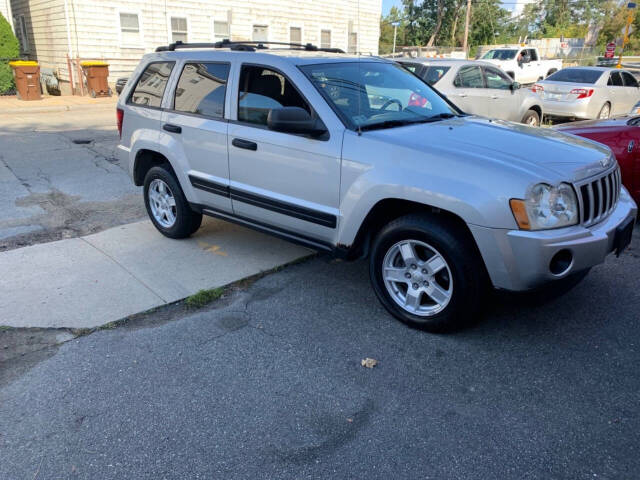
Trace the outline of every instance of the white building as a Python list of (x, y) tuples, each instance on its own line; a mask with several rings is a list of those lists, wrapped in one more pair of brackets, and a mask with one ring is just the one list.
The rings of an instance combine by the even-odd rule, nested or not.
[(321, 47), (337, 47), (346, 51), (373, 54), (378, 54), (379, 26), (382, 0), (167, 0), (0, 0), (0, 4), (9, 1), (12, 12), (14, 28), (20, 41), (23, 55), (57, 71), (60, 79), (68, 79), (67, 56), (84, 60), (104, 60), (110, 63), (110, 82), (131, 72), (143, 54), (152, 51), (158, 46), (180, 40), (188, 42), (210, 42), (224, 39), (311, 43)]

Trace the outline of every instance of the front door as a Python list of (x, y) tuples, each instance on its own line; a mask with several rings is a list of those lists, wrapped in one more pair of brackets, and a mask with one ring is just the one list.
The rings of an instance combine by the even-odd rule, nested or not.
[(228, 142), (230, 173), (230, 190), (234, 214), (238, 217), (303, 237), (332, 244), (336, 236), (339, 211), (339, 197), (342, 135), (334, 134), (317, 138), (268, 130), (267, 120), (270, 109), (288, 106), (302, 107), (314, 117), (317, 113), (296, 87), (283, 73), (264, 66), (242, 65), (237, 89), (232, 96), (236, 106), (236, 118), (229, 123)]
[(508, 75), (493, 67), (485, 66), (483, 69), (485, 78), (486, 90), (489, 101), (489, 116), (500, 119), (519, 122), (522, 118), (517, 118), (520, 104), (520, 96), (510, 88), (513, 81)]
[(451, 94), (448, 96), (450, 100), (466, 113), (483, 116), (487, 116), (490, 114), (489, 109), (489, 100), (486, 95), (487, 94), (483, 76), (480, 66), (462, 66), (457, 73), (453, 83), (454, 88)]
[(202, 62), (186, 62), (177, 83), (172, 106), (163, 113), (162, 127), (165, 133), (175, 138), (177, 147), (183, 149), (179, 156), (185, 159), (187, 165), (181, 166), (188, 172), (186, 180), (192, 187), (197, 203), (231, 213), (231, 202), (228, 195), (229, 171), (227, 144), (227, 132), (228, 124), (225, 120), (225, 108), (226, 88), (230, 67), (230, 63)]

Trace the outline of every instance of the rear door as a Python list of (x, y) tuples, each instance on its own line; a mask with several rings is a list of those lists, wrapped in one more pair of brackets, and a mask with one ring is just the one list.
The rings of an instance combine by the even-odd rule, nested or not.
[[(336, 236), (339, 213), (340, 163), (343, 131), (330, 130), (328, 135), (316, 137), (273, 131), (266, 126), (269, 110), (286, 106), (303, 108), (313, 116), (321, 117), (294, 82), (284, 73), (269, 66), (250, 64), (241, 64), (238, 84), (233, 93), (234, 111), (230, 120), (228, 140), (231, 196), (234, 213), (237, 217), (274, 228), (284, 234), (292, 233), (331, 245)], [(306, 80), (301, 72), (295, 72), (301, 82)], [(307, 93), (314, 96), (316, 90)]]
[(186, 160), (186, 165), (182, 166), (199, 204), (213, 207), (228, 212), (232, 209), (228, 191), (229, 185), (229, 169), (227, 145), (227, 135), (228, 123), (225, 117), (226, 89), (230, 68), (230, 63), (220, 62), (186, 61), (178, 79), (174, 93), (172, 106), (164, 113), (162, 125), (164, 132), (173, 138), (181, 151), (179, 156)]
[(625, 88), (625, 98), (624, 113), (629, 113), (633, 107), (640, 99), (640, 90), (638, 82), (634, 76), (630, 72), (623, 71), (619, 73), (621, 73)]
[(462, 110), (467, 113), (484, 116), (489, 115), (489, 103), (490, 99), (487, 96), (483, 74), (480, 66), (470, 65), (460, 67), (453, 81), (454, 89), (448, 98)]
[(629, 112), (625, 110), (625, 105), (627, 104), (624, 83), (621, 75), (619, 71), (611, 71), (608, 83), (608, 87), (612, 101), (611, 110), (611, 115), (616, 115)]
[(511, 90), (512, 80), (509, 76), (494, 67), (484, 66), (483, 69), (487, 95), (489, 99), (489, 104), (488, 115), (494, 118), (519, 122), (522, 118), (517, 118), (519, 113), (520, 97)]

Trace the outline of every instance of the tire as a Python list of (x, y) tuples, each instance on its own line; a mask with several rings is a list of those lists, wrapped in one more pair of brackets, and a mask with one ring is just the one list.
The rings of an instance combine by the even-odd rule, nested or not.
[(610, 117), (611, 111), (611, 106), (609, 102), (606, 102), (601, 109), (598, 115), (598, 119), (607, 119)]
[(166, 165), (152, 167), (146, 174), (144, 182), (144, 196), (145, 204), (149, 217), (156, 228), (165, 236), (176, 239), (187, 238), (198, 229), (202, 221), (202, 214), (192, 210), (179, 184), (171, 171)]
[(540, 126), (540, 118), (538, 113), (534, 110), (531, 109), (527, 111), (522, 120), (521, 123), (526, 124), (533, 127), (537, 127)]
[[(488, 285), (486, 273), (477, 249), (465, 231), (454, 222), (436, 215), (411, 214), (396, 219), (384, 227), (375, 238), (370, 255), (370, 279), (374, 290), (382, 305), (397, 319), (411, 327), (435, 333), (457, 330), (478, 318), (483, 293)], [(393, 272), (398, 281), (385, 280), (383, 272)], [(415, 264), (404, 261), (412, 256), (417, 259)], [(430, 294), (437, 294), (438, 302), (431, 299)], [(406, 301), (417, 297), (417, 302)], [(413, 253), (404, 257), (407, 252)], [(408, 248), (409, 243), (413, 249)]]

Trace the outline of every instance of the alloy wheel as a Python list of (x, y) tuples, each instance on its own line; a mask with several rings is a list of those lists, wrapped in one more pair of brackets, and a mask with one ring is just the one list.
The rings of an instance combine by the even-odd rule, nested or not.
[(416, 240), (402, 240), (389, 248), (383, 260), (382, 276), (386, 288), (393, 301), (403, 309), (411, 314), (424, 317), (434, 315), (444, 310), (449, 303), (453, 293), (453, 281), (450, 268), (443, 256), (432, 246), (424, 242)]
[(175, 224), (177, 212), (175, 199), (173, 193), (167, 184), (163, 180), (156, 178), (151, 181), (148, 190), (148, 199), (152, 214), (157, 223), (166, 228), (170, 228)]

